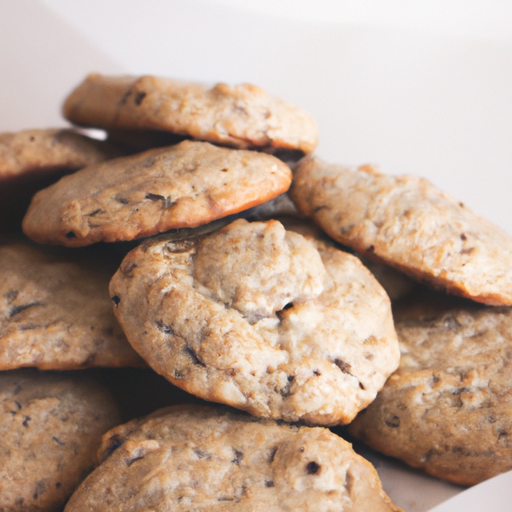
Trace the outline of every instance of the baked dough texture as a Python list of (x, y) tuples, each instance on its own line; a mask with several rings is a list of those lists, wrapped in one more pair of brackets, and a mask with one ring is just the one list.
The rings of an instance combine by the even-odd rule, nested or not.
[(119, 422), (119, 415), (114, 402), (108, 392), (91, 376), (83, 372), (41, 372), (31, 369), (0, 372), (0, 511), (5, 512), (60, 512), (70, 495), (91, 469), (95, 462), (95, 454), (101, 443), (101, 436)]
[(355, 257), (321, 243), (308, 240), (296, 233), (286, 231), (278, 221), (251, 223), (241, 219), (198, 241), (149, 241), (130, 252), (111, 281), (110, 292), (116, 315), (131, 344), (155, 371), (189, 392), (207, 400), (229, 404), (257, 416), (327, 425), (347, 423), (372, 400), (387, 378), (398, 366), (399, 352), (388, 296), (371, 274)]
[(113, 146), (103, 141), (93, 139), (69, 129), (31, 129), (18, 132), (0, 133), (0, 183), (8, 178), (32, 172), (40, 174), (62, 170), (69, 172), (115, 157), (121, 156), (120, 151)]
[(376, 260), (382, 261), (431, 286), (490, 305), (512, 305), (512, 237), (491, 223), (475, 214), (451, 196), (442, 192), (424, 179), (411, 176), (392, 176), (379, 173), (371, 166), (352, 168), (327, 163), (316, 157), (305, 157), (295, 169), (290, 196), (302, 212), (311, 217), (333, 238)]
[(272, 97), (259, 87), (249, 84), (241, 84), (234, 87), (221, 83), (209, 89), (201, 84), (151, 76), (107, 76), (91, 73), (66, 99), (63, 109), (64, 116), (70, 121), (79, 125), (106, 128), (165, 130), (194, 138), (241, 148), (277, 148), (296, 149), (310, 154), (317, 146), (318, 132), (316, 122), (308, 113), (280, 99)]
[[(395, 301), (407, 295), (416, 286), (415, 282), (407, 277), (406, 275), (383, 263), (372, 260), (370, 260), (360, 253), (338, 243), (328, 236), (313, 222), (309, 219), (291, 215), (274, 217), (282, 223), (287, 230), (291, 230), (301, 234), (306, 237), (316, 239), (350, 253), (360, 259), (364, 266), (371, 272), (387, 293), (391, 301)], [(254, 210), (257, 212), (261, 209), (257, 206)], [(262, 210), (266, 214), (264, 204)]]
[(389, 379), (377, 398), (349, 427), (349, 431), (374, 449), (398, 458), (435, 476), (458, 484), (471, 485), (512, 469), (512, 375), (510, 368), (512, 357), (512, 309), (503, 307), (493, 308), (475, 304), (462, 299), (449, 299), (432, 293), (415, 301), (410, 300), (395, 309), (395, 323), (402, 354), (400, 367)]
[(97, 252), (95, 259), (88, 265), (79, 259), (77, 254), (59, 252), (53, 254), (25, 243), (11, 241), (0, 246), (0, 370), (11, 369), (28, 366), (57, 370), (104, 366), (144, 366), (143, 362), (127, 341), (112, 311), (108, 293), (108, 285), (111, 274), (108, 262), (112, 255)]
[(400, 511), (383, 492), (376, 472), (372, 465), (354, 452), (349, 443), (324, 428), (311, 428), (277, 424), (270, 420), (257, 420), (246, 415), (205, 406), (176, 406), (160, 410), (149, 416), (115, 428), (104, 436), (100, 455), (104, 460), (76, 491), (66, 506), (65, 512), (123, 511), (242, 511), (381, 512)]
[(291, 182), (291, 171), (288, 166), (273, 156), (253, 151), (221, 148), (205, 142), (184, 141), (178, 145), (150, 150), (139, 154), (88, 167), (66, 177), (35, 195), (23, 221), (23, 231), (32, 239), (41, 243), (58, 244), (72, 247), (88, 245), (100, 241), (110, 242), (138, 238), (177, 228), (192, 228), (255, 206), (275, 197), (288, 190)]

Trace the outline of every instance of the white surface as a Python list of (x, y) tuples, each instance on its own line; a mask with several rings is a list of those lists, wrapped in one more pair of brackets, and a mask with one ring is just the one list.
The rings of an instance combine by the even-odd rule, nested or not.
[(506, 473), (493, 478), (469, 489), (442, 504), (435, 507), (429, 512), (481, 512), (485, 511), (500, 512), (510, 512), (512, 509), (511, 498), (512, 494), (511, 490), (512, 486), (512, 470)]
[[(512, 163), (512, 3), (508, 0), (425, 0), (411, 1), (341, 0), (261, 0), (249, 3), (233, 0), (0, 0), (0, 69), (0, 131), (66, 124), (59, 114), (63, 98), (88, 72), (152, 74), (211, 82), (251, 82), (310, 111), (318, 121), (320, 132), (319, 154), (329, 161), (348, 164), (377, 163), (385, 173), (422, 175), (512, 234), (512, 202), (510, 198)], [(408, 512), (424, 512), (461, 489), (425, 476), (387, 459), (371, 456), (392, 499)]]

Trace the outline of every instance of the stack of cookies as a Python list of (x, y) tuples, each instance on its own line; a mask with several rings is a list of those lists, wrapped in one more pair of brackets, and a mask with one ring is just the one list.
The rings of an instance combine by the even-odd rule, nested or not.
[[(63, 115), (78, 127), (103, 129), (107, 140), (94, 140), (74, 130), (34, 130), (0, 135), (0, 177), (5, 207), (2, 211), (0, 357), (0, 392), (6, 413), (0, 423), (0, 510), (61, 510), (69, 498), (65, 511), (100, 510), (252, 510), (399, 511), (383, 491), (374, 468), (328, 427), (348, 424), (348, 432), (373, 447), (447, 480), (470, 485), (512, 467), (512, 379), (505, 370), (512, 353), (512, 321), (508, 320), (512, 297), (512, 238), (424, 180), (383, 175), (371, 166), (351, 168), (330, 164), (313, 155), (317, 142), (317, 127), (310, 115), (252, 85), (212, 87), (153, 77), (111, 77), (91, 75), (66, 98)], [(86, 455), (77, 457), (79, 444)]]

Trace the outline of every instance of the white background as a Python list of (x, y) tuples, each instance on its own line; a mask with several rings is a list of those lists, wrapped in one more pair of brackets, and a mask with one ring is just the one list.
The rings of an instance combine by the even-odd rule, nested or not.
[[(512, 2), (508, 0), (386, 0), (259, 0), (252, 2), (221, 0), (0, 0), (0, 132), (67, 124), (59, 115), (64, 96), (90, 72), (152, 74), (209, 82), (251, 82), (309, 111), (318, 121), (320, 132), (319, 154), (329, 161), (348, 164), (375, 163), (389, 174), (413, 174), (427, 178), (512, 234), (512, 202), (510, 198), (512, 165)], [(421, 512), (460, 490), (384, 461), (378, 463), (387, 490), (398, 503), (410, 512)]]

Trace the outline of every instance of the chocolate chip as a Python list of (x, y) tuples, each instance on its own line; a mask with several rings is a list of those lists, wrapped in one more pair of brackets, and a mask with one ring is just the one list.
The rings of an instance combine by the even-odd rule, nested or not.
[(25, 418), (22, 424), (24, 427), (28, 427), (28, 424), (31, 419), (31, 417), (29, 416), (25, 416)]
[(199, 459), (204, 458), (208, 460), (212, 459), (211, 458), (211, 454), (202, 450), (197, 449), (193, 449), (194, 453), (196, 454)]
[(132, 93), (133, 91), (130, 89), (125, 93), (119, 101), (119, 104), (125, 104), (128, 98)]
[(56, 437), (54, 435), (52, 438), (55, 442), (61, 446), (65, 446), (67, 444)]
[(150, 200), (152, 201), (165, 200), (165, 197), (161, 195), (157, 194), (149, 193), (147, 194), (146, 194), (145, 198)]
[(18, 296), (19, 292), (18, 290), (12, 290), (4, 294), (4, 296), (9, 302), (13, 300)]
[(155, 323), (156, 326), (158, 330), (159, 330), (165, 334), (175, 335), (175, 334), (171, 326), (167, 324), (164, 324), (162, 320), (157, 320)]
[(47, 484), (47, 479), (42, 479), (37, 482), (35, 491), (33, 495), (33, 499), (37, 499), (42, 493), (43, 495), (46, 490)]
[(105, 213), (105, 211), (99, 208), (88, 214), (87, 215), (87, 216), (92, 217), (96, 215), (101, 213)]
[(278, 449), (278, 447), (273, 447), (270, 451), (269, 459), (269, 463), (272, 463), (274, 461), (275, 455)]
[(164, 209), (168, 209), (175, 205), (177, 201), (172, 201), (170, 196), (166, 197), (158, 194), (149, 193), (147, 194), (146, 194), (145, 198), (150, 200), (153, 201), (162, 201), (162, 204)]
[(306, 472), (309, 474), (316, 474), (320, 472), (321, 467), (317, 462), (313, 461), (312, 461), (308, 463), (306, 467)]
[(269, 481), (265, 481), (265, 486), (268, 487), (274, 487), (274, 482), (271, 480), (267, 480)]
[(206, 366), (198, 357), (196, 353), (191, 347), (188, 346), (184, 349), (192, 360), (193, 364), (199, 365), (204, 367)]
[(343, 373), (351, 375), (350, 371), (351, 367), (352, 366), (348, 363), (347, 363), (340, 359), (335, 359), (334, 361), (335, 365), (339, 367), (339, 368)]
[(136, 105), (140, 105), (147, 94), (147, 93), (142, 91), (137, 93), (134, 99), (134, 101)]
[(106, 460), (114, 451), (122, 445), (124, 441), (119, 435), (115, 434), (111, 436), (109, 440), (109, 444), (105, 450), (102, 458), (102, 462)]
[(240, 465), (240, 463), (243, 457), (243, 452), (240, 451), (235, 449), (234, 451), (235, 455), (235, 459), (231, 460), (232, 463), (237, 463), (235, 464)]
[(128, 467), (129, 467), (135, 462), (139, 460), (144, 458), (144, 455), (139, 455), (141, 456), (136, 456), (132, 458), (124, 460), (127, 466)]
[(392, 416), (394, 417), (390, 420), (386, 420), (385, 423), (388, 427), (392, 428), (396, 428), (400, 426), (400, 418), (397, 416)]
[(26, 304), (11, 308), (10, 312), (9, 313), (9, 318), (11, 318), (15, 315), (25, 310), (33, 307), (43, 305), (39, 302), (35, 302), (27, 304)]
[(119, 306), (120, 300), (119, 296), (115, 295), (110, 299), (114, 302), (114, 303), (117, 308), (118, 304)]
[(69, 239), (77, 238), (76, 237), (76, 236), (74, 232), (72, 231), (68, 231), (70, 232), (66, 233), (65, 237)]

